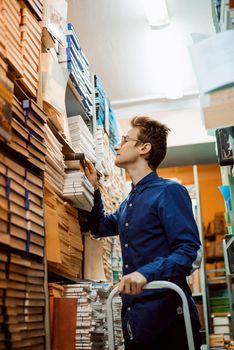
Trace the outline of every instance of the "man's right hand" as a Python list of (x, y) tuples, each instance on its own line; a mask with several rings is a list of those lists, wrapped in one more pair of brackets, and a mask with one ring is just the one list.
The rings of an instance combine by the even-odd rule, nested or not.
[(93, 186), (95, 191), (96, 189), (100, 188), (99, 187), (97, 175), (97, 173), (93, 165), (89, 160), (85, 160), (85, 174), (88, 179)]

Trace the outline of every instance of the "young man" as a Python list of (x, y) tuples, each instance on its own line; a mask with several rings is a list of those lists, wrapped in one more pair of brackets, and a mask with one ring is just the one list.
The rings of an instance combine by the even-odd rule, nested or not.
[(132, 181), (132, 190), (114, 214), (108, 214), (104, 211), (98, 183), (96, 171), (90, 162), (86, 163), (86, 175), (94, 187), (94, 205), (90, 219), (93, 234), (98, 237), (120, 235), (123, 261), (123, 276), (119, 284), (123, 303), (122, 312), (122, 324), (126, 350), (188, 350), (180, 298), (175, 292), (164, 289), (143, 291), (144, 284), (154, 280), (165, 280), (173, 282), (180, 286), (186, 293), (190, 308), (196, 349), (200, 349), (200, 340), (199, 331), (200, 325), (195, 305), (191, 297), (191, 292), (186, 281), (186, 277), (199, 266), (201, 258), (201, 246), (198, 232), (192, 211), (191, 201), (186, 189), (175, 181), (160, 178), (156, 173), (156, 169), (166, 155), (168, 128), (158, 122), (147, 117), (134, 117), (131, 122), (131, 128), (120, 144), (116, 146), (116, 154), (115, 165), (125, 169), (128, 173)]

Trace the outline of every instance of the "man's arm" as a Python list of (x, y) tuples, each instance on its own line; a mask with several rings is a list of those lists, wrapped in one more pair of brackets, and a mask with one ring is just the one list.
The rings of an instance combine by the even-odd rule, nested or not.
[(97, 237), (104, 237), (109, 236), (118, 235), (118, 218), (119, 208), (112, 214), (108, 214), (105, 212), (98, 183), (97, 174), (95, 169), (91, 162), (86, 160), (85, 163), (85, 173), (88, 179), (93, 186), (95, 191), (94, 192), (94, 205), (89, 217), (91, 233)]

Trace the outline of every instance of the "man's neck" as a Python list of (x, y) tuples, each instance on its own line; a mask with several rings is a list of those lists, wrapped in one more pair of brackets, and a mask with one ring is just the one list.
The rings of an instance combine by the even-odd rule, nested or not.
[(134, 185), (136, 185), (139, 181), (152, 172), (152, 169), (147, 166), (145, 167), (138, 168), (140, 167), (134, 168), (126, 169)]

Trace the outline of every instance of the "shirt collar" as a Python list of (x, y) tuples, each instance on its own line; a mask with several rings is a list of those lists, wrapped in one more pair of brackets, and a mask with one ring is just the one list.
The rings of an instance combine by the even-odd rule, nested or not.
[(136, 191), (135, 190), (140, 193), (154, 180), (158, 178), (158, 176), (156, 172), (153, 171), (144, 177), (135, 185), (132, 182), (132, 192)]

